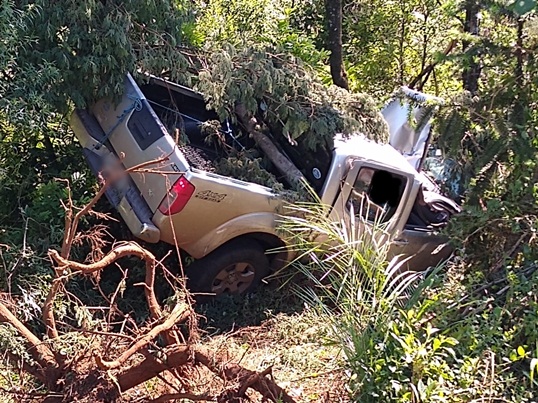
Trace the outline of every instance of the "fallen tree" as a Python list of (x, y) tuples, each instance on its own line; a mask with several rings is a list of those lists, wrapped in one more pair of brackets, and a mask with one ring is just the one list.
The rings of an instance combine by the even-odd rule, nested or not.
[[(135, 242), (121, 242), (114, 245), (109, 252), (90, 263), (80, 263), (70, 259), (74, 241), (78, 234), (78, 225), (83, 216), (96, 213), (92, 209), (105, 190), (108, 183), (104, 183), (91, 202), (81, 208), (74, 207), (70, 194), (65, 205), (65, 231), (61, 250), (49, 249), (49, 257), (55, 268), (55, 276), (42, 310), (45, 327), (44, 333), (38, 333), (15, 315), (17, 302), (6, 295), (0, 302), (0, 327), (12, 330), (13, 340), (24, 343), (24, 350), (15, 345), (7, 346), (5, 353), (12, 366), (38, 380), (49, 392), (38, 395), (48, 402), (59, 401), (115, 401), (128, 391), (166, 372), (173, 374), (176, 380), (171, 393), (165, 393), (154, 401), (162, 402), (183, 398), (195, 400), (230, 402), (244, 397), (248, 387), (258, 392), (267, 400), (292, 403), (293, 399), (269, 377), (271, 369), (260, 372), (250, 371), (231, 361), (220, 352), (213, 351), (200, 343), (196, 315), (192, 308), (192, 299), (180, 278), (173, 307), (163, 307), (158, 301), (155, 290), (155, 273), (162, 265), (153, 254)], [(142, 285), (150, 317), (134, 332), (113, 325), (110, 318), (100, 321), (101, 326), (92, 328), (82, 324), (78, 326), (57, 326), (55, 303), (61, 292), (65, 298), (65, 285), (81, 276), (87, 276), (102, 272), (126, 256), (134, 256), (145, 263), (145, 279)], [(185, 367), (193, 367), (202, 365), (227, 382), (219, 394), (206, 392), (194, 393), (186, 385), (182, 376)], [(61, 348), (67, 339), (72, 341), (71, 350), (77, 351), (71, 355), (65, 353)], [(119, 285), (108, 308), (122, 315), (114, 301), (119, 291)], [(166, 156), (159, 161), (165, 175)], [(88, 237), (102, 235), (99, 229)], [(84, 334), (92, 334), (91, 340), (84, 338)], [(126, 269), (123, 273), (124, 281), (128, 274)], [(134, 169), (143, 170), (143, 165)], [(107, 178), (109, 183), (116, 178)]]
[[(312, 175), (311, 170), (314, 166), (329, 164), (336, 134), (347, 136), (362, 134), (374, 141), (388, 142), (388, 127), (375, 101), (368, 94), (354, 93), (333, 85), (328, 86), (321, 82), (316, 73), (298, 59), (278, 49), (263, 47), (252, 47), (239, 50), (229, 47), (207, 56), (202, 54), (192, 63), (197, 74), (192, 77), (196, 89), (202, 93), (208, 107), (217, 113), (221, 121), (227, 120), (239, 124), (243, 135), (253, 138), (256, 146), (268, 157), (275, 168), (288, 183), (294, 185), (304, 177), (314, 188), (319, 179)], [(180, 76), (173, 75), (169, 78), (180, 80)]]

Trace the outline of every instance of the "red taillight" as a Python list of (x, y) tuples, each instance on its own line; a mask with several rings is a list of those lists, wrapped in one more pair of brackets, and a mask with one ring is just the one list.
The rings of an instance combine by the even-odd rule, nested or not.
[(177, 180), (169, 191), (168, 195), (164, 198), (159, 207), (160, 212), (165, 215), (173, 215), (179, 213), (183, 209), (194, 192), (195, 188), (193, 184), (188, 181), (187, 179), (182, 176)]

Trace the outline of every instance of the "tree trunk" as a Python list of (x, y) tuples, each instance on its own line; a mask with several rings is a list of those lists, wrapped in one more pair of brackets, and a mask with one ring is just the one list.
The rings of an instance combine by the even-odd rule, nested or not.
[(527, 91), (524, 80), (524, 65), (523, 38), (524, 20), (519, 17), (517, 24), (517, 39), (515, 52), (516, 60), (516, 64), (514, 73), (516, 84), (515, 88), (513, 112), (512, 120), (515, 125), (521, 128), (526, 127), (527, 119), (525, 110), (528, 104)]
[(332, 79), (334, 84), (345, 89), (349, 89), (347, 77), (343, 64), (342, 37), (342, 0), (325, 0), (325, 8), (328, 25), (328, 41), (327, 46), (330, 52), (331, 52), (329, 60)]
[[(476, 46), (472, 45), (467, 41), (463, 41), (463, 50), (467, 55), (469, 59), (469, 63), (467, 67), (464, 68), (462, 76), (463, 88), (472, 94), (476, 94), (478, 90), (478, 81), (481, 70), (479, 63), (479, 55)], [(465, 16), (464, 31), (472, 35), (477, 36), (479, 35), (479, 3), (475, 0), (467, 0), (465, 4)]]
[(258, 124), (256, 118), (249, 115), (244, 105), (238, 104), (235, 109), (237, 115), (247, 131), (254, 139), (256, 143), (268, 158), (285, 178), (290, 185), (295, 186), (301, 182), (306, 180), (300, 170), (283, 154), (279, 150), (271, 140), (257, 128)]

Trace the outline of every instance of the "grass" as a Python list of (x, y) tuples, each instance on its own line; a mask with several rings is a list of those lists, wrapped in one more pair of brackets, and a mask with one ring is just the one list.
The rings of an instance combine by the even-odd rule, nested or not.
[[(345, 386), (347, 377), (343, 369), (343, 359), (340, 348), (329, 343), (327, 326), (319, 321), (314, 311), (306, 306), (303, 301), (292, 292), (290, 284), (282, 286), (273, 282), (245, 298), (225, 298), (197, 308), (207, 319), (201, 323), (207, 333), (201, 342), (215, 351), (226, 351), (230, 359), (249, 369), (262, 372), (270, 366), (272, 375), (279, 385), (284, 388), (299, 402), (344, 402), (349, 400)], [(213, 379), (215, 391), (221, 385), (219, 380)], [(252, 401), (261, 401), (259, 396), (250, 394)]]

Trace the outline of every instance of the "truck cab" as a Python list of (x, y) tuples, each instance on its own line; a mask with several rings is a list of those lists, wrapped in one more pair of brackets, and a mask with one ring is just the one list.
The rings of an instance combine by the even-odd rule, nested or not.
[[(354, 219), (356, 225), (382, 225), (385, 231), (392, 235), (389, 257), (401, 256), (405, 257), (405, 267), (414, 270), (423, 270), (446, 259), (452, 251), (445, 236), (439, 233), (439, 229), (425, 223), (416, 224), (410, 221), (411, 213), (415, 206), (418, 194), (422, 192), (425, 185), (423, 176), (418, 173), (399, 152), (389, 145), (378, 144), (361, 136), (357, 136), (350, 139), (341, 139), (336, 141), (335, 154), (333, 165), (338, 165), (331, 169), (332, 177), (328, 178), (325, 186), (322, 191), (322, 202), (332, 206), (332, 218), (336, 220), (341, 218)], [(436, 199), (445, 204), (452, 214), (460, 210), (456, 203), (437, 193)]]

